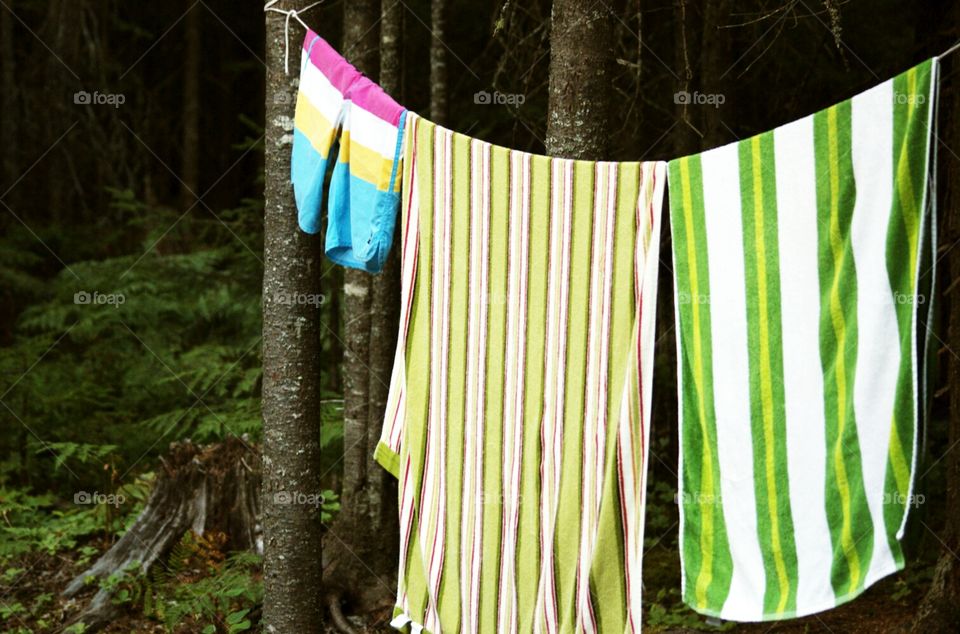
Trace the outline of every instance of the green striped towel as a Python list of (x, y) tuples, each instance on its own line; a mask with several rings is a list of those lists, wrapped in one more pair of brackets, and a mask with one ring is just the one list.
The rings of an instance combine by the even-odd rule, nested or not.
[(918, 290), (918, 281), (928, 270), (934, 223), (926, 212), (937, 71), (936, 58), (835, 106), (758, 136), (668, 163), (675, 271), (681, 442), (680, 453), (681, 550), (684, 600), (698, 612), (730, 620), (747, 621), (783, 619), (825, 610), (856, 597), (868, 586), (905, 565), (900, 542), (913, 491), (918, 416), (922, 403), (917, 314), (931, 305)]
[(661, 207), (666, 163), (574, 161), (514, 151), (455, 133), (410, 113), (405, 130), (401, 335), (377, 460), (398, 477), (401, 538), (397, 601), (393, 626), (414, 633), (638, 632), (640, 627), (644, 497), (653, 365)]

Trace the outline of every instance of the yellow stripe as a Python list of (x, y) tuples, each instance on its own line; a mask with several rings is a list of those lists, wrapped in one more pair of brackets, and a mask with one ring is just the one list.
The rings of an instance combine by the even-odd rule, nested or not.
[(835, 376), (837, 388), (838, 426), (833, 455), (843, 515), (841, 530), (841, 544), (849, 565), (851, 578), (850, 589), (858, 588), (860, 579), (860, 564), (851, 529), (851, 498), (848, 479), (843, 458), (843, 438), (846, 425), (846, 395), (847, 391), (845, 365), (846, 331), (844, 316), (842, 312), (840, 295), (841, 271), (845, 255), (839, 224), (839, 157), (837, 123), (837, 108), (827, 110), (831, 204), (829, 233), (831, 249), (835, 266), (830, 298), (830, 314), (837, 343)]
[[(694, 380), (698, 401), (699, 419), (703, 443), (701, 491), (707, 490), (711, 501), (714, 488), (714, 479), (710, 441), (707, 428), (703, 386), (703, 358), (701, 340), (700, 307), (698, 302), (691, 302), (693, 320)], [(696, 599), (701, 609), (706, 608), (707, 604), (706, 592), (712, 580), (712, 565), (714, 536), (713, 515), (713, 503), (701, 505), (703, 517), (700, 534), (701, 566), (696, 583)], [(679, 165), (682, 184), (685, 219), (686, 243), (689, 271), (691, 297), (699, 297), (697, 269), (697, 260), (694, 244), (692, 209), (693, 205), (690, 182), (688, 158), (682, 158)]]
[(913, 98), (916, 92), (916, 77), (917, 71), (915, 67), (907, 72), (908, 94), (910, 106), (908, 110), (904, 133), (899, 154), (897, 169), (897, 181), (902, 213), (908, 238), (910, 271), (915, 270), (918, 229), (914, 190), (911, 175), (911, 169), (907, 145), (910, 138), (910, 131), (916, 108)]
[[(918, 236), (917, 217), (913, 184), (907, 144), (909, 139), (916, 107), (914, 100), (909, 100), (910, 105), (898, 159), (896, 180), (901, 212), (906, 230), (908, 242), (909, 256), (908, 264), (911, 271), (916, 271), (916, 265)], [(898, 491), (905, 494), (909, 488), (910, 470), (897, 429), (896, 421), (894, 415), (891, 426), (889, 455)], [(907, 72), (908, 93), (912, 98), (916, 93), (916, 81), (917, 71), (914, 67)], [(911, 292), (915, 292), (914, 282), (911, 278)]]
[(307, 137), (313, 147), (325, 160), (328, 156), (335, 136), (336, 131), (333, 125), (310, 101), (302, 92), (298, 95), (294, 122), (297, 129)]
[(891, 428), (890, 441), (890, 457), (898, 491), (906, 495), (909, 489), (910, 470), (907, 463), (902, 444), (898, 435), (896, 426), (894, 423)]
[(772, 547), (780, 591), (780, 598), (777, 610), (780, 614), (786, 609), (789, 593), (789, 582), (784, 561), (780, 536), (775, 470), (774, 443), (774, 422), (772, 378), (770, 352), (766, 259), (764, 238), (763, 207), (763, 187), (761, 165), (760, 136), (755, 136), (751, 141), (754, 203), (754, 219), (758, 285), (760, 378), (761, 382), (766, 484), (768, 509), (770, 517)]
[[(337, 160), (342, 163), (349, 162), (351, 175), (374, 185), (381, 191), (386, 191), (389, 187), (394, 160), (383, 156), (379, 152), (357, 142), (352, 142), (350, 133), (347, 129), (341, 136)], [(328, 159), (337, 131), (331, 123), (302, 93), (298, 99), (295, 117), (295, 126), (309, 140), (311, 145), (324, 159)], [(401, 178), (396, 178), (394, 191), (399, 191)]]
[[(351, 175), (374, 185), (380, 190), (385, 192), (388, 188), (393, 167), (393, 160), (386, 158), (380, 153), (352, 140), (349, 130), (343, 132), (340, 142), (340, 149), (338, 155), (338, 162), (349, 162)], [(401, 179), (397, 179), (397, 186)]]

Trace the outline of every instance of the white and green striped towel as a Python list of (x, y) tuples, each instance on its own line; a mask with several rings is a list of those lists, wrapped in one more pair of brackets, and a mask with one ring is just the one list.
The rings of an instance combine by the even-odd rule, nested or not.
[(852, 599), (877, 580), (904, 567), (900, 540), (913, 490), (918, 416), (924, 399), (919, 386), (918, 313), (931, 305), (917, 290), (921, 275), (928, 272), (932, 225), (927, 198), (937, 67), (935, 58), (842, 103), (769, 132), (668, 164), (676, 287), (681, 443), (680, 453), (681, 545), (684, 600), (698, 612), (738, 621), (774, 620), (815, 613)]

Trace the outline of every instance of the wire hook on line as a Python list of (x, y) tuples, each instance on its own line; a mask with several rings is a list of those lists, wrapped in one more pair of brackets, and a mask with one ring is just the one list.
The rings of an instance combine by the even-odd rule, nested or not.
[(279, 0), (270, 0), (264, 6), (264, 12), (273, 12), (283, 14), (285, 18), (284, 34), (285, 44), (284, 61), (285, 59), (285, 74), (289, 75), (289, 65), (290, 43), (289, 39), (290, 33), (290, 19), (296, 19), (308, 32), (311, 28), (300, 18), (300, 14), (305, 12), (321, 4), (324, 0), (320, 0), (309, 5), (300, 10), (292, 9), (287, 10), (275, 7)]

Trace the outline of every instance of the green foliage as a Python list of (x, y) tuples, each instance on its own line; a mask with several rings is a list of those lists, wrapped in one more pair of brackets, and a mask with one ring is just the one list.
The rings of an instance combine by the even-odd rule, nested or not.
[(654, 631), (672, 630), (725, 631), (735, 628), (736, 624), (732, 622), (723, 622), (717, 625), (713, 625), (704, 617), (696, 613), (681, 602), (679, 590), (675, 587), (669, 589), (663, 588), (658, 591), (656, 599), (649, 606), (646, 625)]
[(191, 531), (186, 533), (172, 549), (166, 561), (156, 562), (149, 575), (142, 574), (140, 563), (135, 562), (96, 583), (99, 588), (109, 591), (114, 604), (124, 609), (141, 612), (143, 616), (163, 622), (167, 631), (239, 632), (251, 629), (254, 623), (248, 615), (262, 602), (261, 556), (250, 553), (223, 553), (222, 548), (227, 536), (220, 534), (197, 535)]
[[(113, 189), (103, 225), (41, 234), (42, 243), (19, 226), (0, 238), (0, 300), (16, 307), (14, 329), (0, 335), (0, 425), (9, 432), (0, 437), (0, 594), (10, 594), (0, 614), (0, 631), (17, 631), (17, 617), (29, 625), (22, 632), (43, 631), (58, 608), (49, 594), (26, 598), (12, 590), (41, 554), (71, 562), (78, 574), (131, 525), (150, 494), (158, 459), (172, 441), (215, 442), (229, 435), (248, 435), (255, 442), (260, 436), (262, 245), (262, 200), (244, 199), (233, 209), (183, 211), (148, 205), (127, 189)], [(160, 621), (171, 631), (241, 632), (255, 627), (262, 594), (259, 556), (225, 553), (218, 537), (187, 535), (146, 577), (136, 564), (95, 583), (111, 591), (113, 601), (126, 613)], [(337, 493), (343, 448), (343, 417), (341, 396), (327, 388), (321, 408), (324, 484), (322, 521), (331, 522), (341, 508)], [(320, 344), (325, 351), (340, 350), (331, 330)], [(250, 135), (244, 148), (262, 149), (262, 140)], [(88, 497), (106, 495), (114, 502), (89, 503)], [(43, 244), (65, 257), (53, 262)], [(335, 305), (319, 306), (328, 322)], [(62, 631), (82, 632), (81, 624)], [(332, 386), (334, 371), (325, 376)]]
[(65, 510), (66, 503), (50, 494), (35, 496), (16, 489), (0, 488), (0, 516), (4, 520), (0, 525), (0, 565), (4, 565), (18, 555), (33, 551), (38, 551), (52, 555), (62, 550), (76, 547), (81, 539), (97, 532), (101, 525), (98, 521), (93, 507)]
[(329, 524), (337, 513), (341, 510), (341, 506), (338, 495), (334, 491), (326, 490), (322, 492), (323, 497), (323, 501), (321, 505), (321, 521), (325, 524)]
[(21, 299), (28, 299), (36, 296), (41, 284), (34, 272), (42, 261), (42, 257), (33, 251), (31, 242), (21, 233), (14, 233), (10, 236), (3, 236), (0, 240), (0, 288), (14, 297)]
[[(23, 301), (29, 302), (17, 322), (12, 346), (0, 347), (0, 390), (9, 409), (0, 407), (0, 424), (16, 432), (0, 440), (0, 453), (12, 462), (2, 470), (32, 475), (33, 484), (42, 489), (58, 484), (64, 494), (73, 488), (107, 490), (115, 477), (166, 449), (170, 442), (185, 438), (211, 443), (229, 434), (258, 436), (260, 379), (261, 210), (257, 201), (246, 200), (236, 209), (194, 216), (146, 206), (127, 191), (113, 190), (112, 215), (123, 218), (128, 231), (142, 232), (143, 242), (129, 253), (68, 264), (42, 286), (22, 278)], [(35, 265), (35, 256), (0, 239), (0, 279)], [(69, 476), (69, 489), (61, 475)]]
[[(44, 592), (34, 596), (25, 604), (18, 600), (0, 601), (0, 623), (5, 624), (3, 631), (7, 633), (29, 634), (33, 631), (21, 625), (27, 619), (33, 621), (36, 626), (44, 631), (49, 628), (48, 613), (53, 606), (54, 594), (49, 592)], [(6, 586), (8, 575), (3, 575), (5, 580), (2, 585)], [(17, 578), (25, 571), (21, 569), (18, 571)]]
[(218, 550), (219, 539), (215, 536), (199, 536), (188, 532), (174, 548), (166, 565), (154, 568), (149, 580), (144, 582), (143, 608), (145, 614), (163, 621), (171, 632), (178, 626), (190, 624), (190, 631), (217, 632), (238, 632), (251, 629), (253, 623), (247, 616), (262, 600), (263, 591), (260, 573), (261, 558), (251, 553), (239, 553), (225, 555)]
[(320, 436), (321, 452), (321, 472), (327, 474), (335, 474), (341, 472), (340, 461), (344, 451), (343, 444), (344, 431), (343, 416), (343, 399), (327, 397), (321, 401), (321, 432)]
[(894, 588), (890, 595), (890, 599), (895, 602), (900, 602), (913, 595), (917, 596), (921, 596), (929, 586), (934, 576), (935, 568), (935, 561), (926, 566), (916, 565), (908, 566), (904, 572), (893, 580)]
[(102, 461), (112, 452), (116, 449), (116, 445), (94, 445), (82, 443), (66, 442), (45, 442), (36, 452), (37, 454), (48, 453), (55, 455), (54, 466), (55, 470), (59, 469), (70, 461), (74, 461), (79, 464), (85, 465)]

